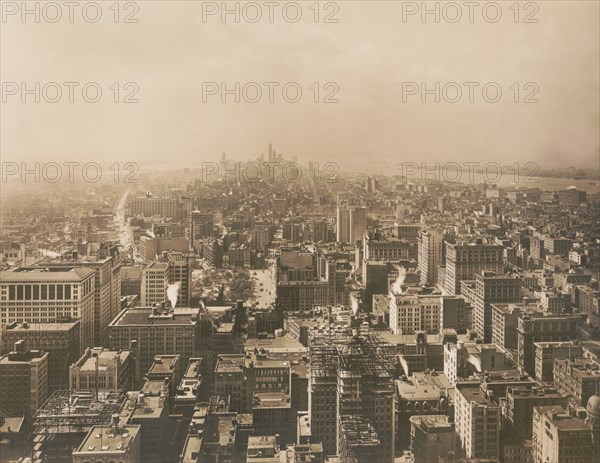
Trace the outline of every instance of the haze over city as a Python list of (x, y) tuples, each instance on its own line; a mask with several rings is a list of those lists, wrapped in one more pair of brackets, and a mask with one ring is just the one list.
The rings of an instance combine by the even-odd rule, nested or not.
[[(596, 166), (599, 154), (599, 4), (591, 1), (556, 1), (536, 3), (538, 12), (521, 7), (517, 23), (509, 4), (504, 1), (501, 19), (493, 23), (483, 19), (481, 7), (474, 11), (471, 24), (467, 7), (460, 2), (462, 18), (455, 23), (429, 15), (422, 22), (420, 12), (407, 16), (406, 2), (340, 2), (336, 11), (321, 4), (318, 23), (306, 2), (299, 22), (285, 21), (279, 8), (269, 23), (267, 7), (261, 4), (262, 18), (254, 24), (229, 14), (223, 22), (220, 13), (208, 15), (200, 2), (154, 2), (141, 2), (133, 23), (123, 23), (124, 9), (116, 25), (108, 9), (97, 24), (76, 19), (69, 24), (66, 9), (59, 23), (20, 21), (19, 13), (6, 17), (1, 30), (1, 78), (3, 82), (42, 82), (98, 82), (104, 93), (98, 104), (86, 103), (77, 92), (74, 103), (67, 102), (66, 89), (60, 102), (21, 103), (19, 95), (5, 95), (1, 110), (1, 149), (3, 160), (44, 161), (94, 161), (113, 160), (139, 162), (142, 168), (188, 166), (198, 162), (218, 160), (222, 152), (242, 159), (259, 155), (266, 139), (285, 149), (284, 155), (360, 165), (365, 161), (387, 163), (395, 161), (472, 161), (480, 159), (510, 163), (515, 161), (582, 166)], [(269, 103), (265, 94), (258, 103), (221, 101), (220, 94), (203, 99), (202, 83), (224, 81), (231, 90), (236, 82), (280, 82), (274, 103)], [(420, 94), (402, 99), (404, 82), (426, 83), (430, 90), (437, 83), (458, 82), (464, 95), (457, 103), (421, 101)], [(114, 103), (110, 84), (136, 83), (138, 104)], [(336, 103), (313, 102), (314, 92), (307, 88), (317, 81), (321, 87), (320, 101), (330, 92), (322, 86), (330, 81), (337, 85)], [(298, 83), (304, 92), (297, 104), (284, 101), (279, 90), (286, 82)], [(481, 88), (488, 82), (498, 82), (504, 94), (498, 103), (487, 103), (481, 96)], [(468, 102), (465, 82), (479, 82), (473, 103)], [(514, 91), (508, 88), (516, 82), (520, 85), (520, 103), (514, 103)], [(523, 103), (524, 97), (533, 92), (538, 103)], [(526, 83), (535, 83), (537, 90), (522, 88)], [(328, 13), (337, 23), (323, 22)], [(131, 91), (121, 88), (121, 99)], [(529, 15), (535, 22), (524, 22)]]

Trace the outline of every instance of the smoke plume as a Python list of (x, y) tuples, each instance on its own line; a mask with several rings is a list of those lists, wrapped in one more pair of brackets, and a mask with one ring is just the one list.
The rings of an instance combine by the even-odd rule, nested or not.
[(167, 297), (170, 302), (172, 307), (175, 308), (178, 298), (178, 292), (181, 286), (181, 282), (176, 282), (174, 283), (169, 285), (167, 289)]
[(409, 376), (409, 368), (406, 360), (403, 355), (399, 355), (399, 359), (404, 371), (406, 376)]
[(397, 295), (402, 294), (402, 286), (404, 283), (406, 276), (406, 269), (402, 266), (397, 266), (398, 271), (398, 275), (395, 281), (392, 285), (391, 290), (393, 295)]
[(352, 293), (350, 294), (352, 313), (353, 311), (353, 315), (356, 315), (358, 310), (358, 302), (354, 293)]

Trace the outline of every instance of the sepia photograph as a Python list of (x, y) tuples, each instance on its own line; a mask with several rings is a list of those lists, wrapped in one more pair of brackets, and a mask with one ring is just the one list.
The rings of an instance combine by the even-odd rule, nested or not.
[(0, 0), (0, 463), (600, 463), (600, 2), (596, 0), (233, 0)]

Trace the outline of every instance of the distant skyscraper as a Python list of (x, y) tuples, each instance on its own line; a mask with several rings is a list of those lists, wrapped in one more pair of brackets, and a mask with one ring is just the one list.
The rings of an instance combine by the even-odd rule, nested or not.
[(418, 266), (420, 273), (420, 285), (431, 285), (436, 283), (438, 279), (438, 267), (442, 262), (443, 234), (443, 230), (439, 228), (421, 230), (419, 234), (418, 249)]
[(337, 235), (337, 241), (344, 243), (354, 243), (362, 238), (366, 230), (366, 220), (367, 216), (365, 207), (357, 206), (337, 206), (337, 221), (336, 225)]

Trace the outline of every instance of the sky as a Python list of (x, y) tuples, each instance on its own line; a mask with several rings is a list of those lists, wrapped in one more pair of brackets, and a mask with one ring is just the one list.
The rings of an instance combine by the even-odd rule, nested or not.
[[(233, 14), (221, 17), (221, 2), (151, 0), (134, 2), (99, 1), (100, 20), (92, 22), (98, 9), (75, 10), (70, 23), (68, 6), (56, 1), (63, 16), (53, 23), (58, 10), (49, 9), (21, 17), (21, 2), (3, 2), (0, 26), (0, 79), (2, 83), (0, 146), (2, 161), (137, 162), (144, 168), (191, 167), (219, 159), (222, 153), (242, 160), (266, 153), (269, 142), (286, 156), (356, 166), (404, 162), (535, 162), (544, 165), (599, 166), (600, 11), (598, 1), (556, 1), (520, 2), (479, 2), (470, 19), (466, 2), (427, 2), (429, 9), (439, 8), (439, 22), (433, 13), (422, 17), (421, 2), (375, 1), (301, 2), (277, 2), (270, 21), (268, 4), (228, 2), (228, 9), (240, 8), (239, 23)], [(221, 85), (234, 90), (237, 81), (240, 95), (221, 93)], [(63, 82), (73, 82), (73, 102), (69, 101), (69, 86)], [(103, 94), (92, 104), (98, 87)], [(297, 87), (303, 91), (293, 103)], [(273, 102), (269, 101), (269, 88), (273, 88)], [(258, 11), (263, 15), (252, 23)]]

